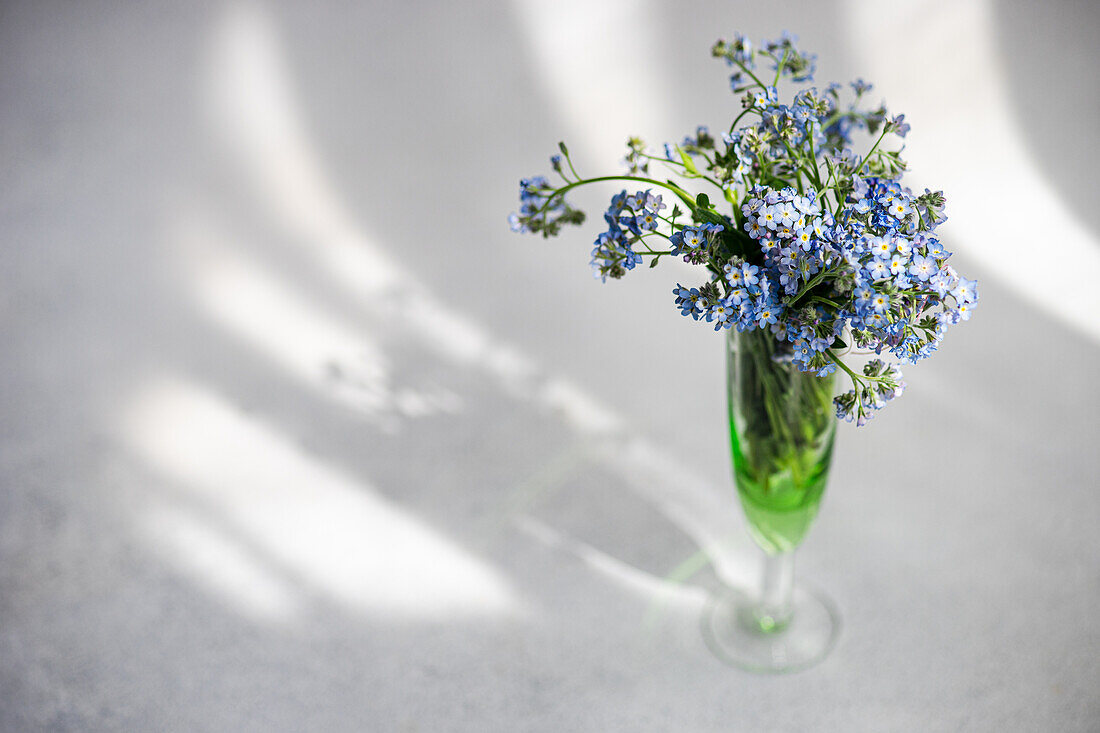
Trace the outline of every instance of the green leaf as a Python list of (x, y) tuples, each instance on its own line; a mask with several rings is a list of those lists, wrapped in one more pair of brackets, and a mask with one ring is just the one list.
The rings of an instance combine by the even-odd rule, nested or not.
[(726, 200), (732, 205), (736, 206), (737, 202), (736, 196), (736, 192), (731, 186), (723, 187), (723, 193)]
[(699, 173), (691, 157), (678, 146), (676, 148), (679, 153), (686, 170), (691, 173), (698, 175)]
[(700, 208), (708, 209), (712, 207), (711, 206), (709, 201), (709, 197), (704, 193), (699, 193), (696, 198), (696, 206)]
[(830, 348), (833, 349), (843, 349), (847, 347), (847, 344), (843, 340), (838, 337), (836, 337)]

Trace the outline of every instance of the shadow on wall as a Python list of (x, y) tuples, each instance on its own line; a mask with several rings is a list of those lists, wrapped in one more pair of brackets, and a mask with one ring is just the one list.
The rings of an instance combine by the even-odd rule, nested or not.
[[(1014, 0), (999, 3), (993, 17), (996, 40), (997, 61), (1005, 70), (1015, 122), (1022, 129), (1031, 158), (1042, 172), (1044, 183), (1055, 190), (1070, 212), (1094, 212), (1100, 203), (1100, 141), (1096, 137), (1096, 120), (1100, 118), (1100, 86), (1096, 82), (1100, 69), (1096, 40), (1100, 35), (1100, 5), (1090, 0), (1065, 0), (1039, 4)], [(1094, 237), (1092, 245), (1100, 245)]]

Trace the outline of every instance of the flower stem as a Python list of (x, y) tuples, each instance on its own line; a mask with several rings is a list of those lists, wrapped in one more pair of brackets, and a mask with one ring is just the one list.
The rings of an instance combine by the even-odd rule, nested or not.
[(822, 270), (821, 272), (808, 282), (804, 288), (791, 300), (787, 302), (787, 307), (792, 307), (816, 285), (826, 277), (829, 276), (836, 276), (836, 274), (828, 270)]
[(883, 130), (869, 152), (865, 155), (863, 165), (865, 166), (867, 165), (871, 157), (885, 136), (886, 132), (886, 127), (884, 124)]
[(757, 76), (742, 63), (740, 61), (736, 61), (737, 65), (762, 88), (766, 89), (767, 87)]
[(729, 133), (732, 134), (735, 129), (737, 124), (744, 115), (750, 112), (755, 108), (752, 107), (746, 107), (733, 121), (729, 129)]
[(616, 180), (621, 180), (641, 182), (667, 189), (675, 194), (694, 212), (696, 208), (694, 201), (686, 191), (671, 182), (662, 183), (653, 179), (643, 177), (618, 175), (619, 176), (607, 176), (578, 180), (555, 190), (547, 197), (547, 201), (531, 216), (535, 217), (543, 213), (549, 206), (551, 202), (573, 188), (586, 184)]
[(788, 57), (789, 49), (785, 49), (781, 60), (777, 67), (775, 76), (772, 82), (773, 88), (777, 84), (782, 72), (783, 67)]

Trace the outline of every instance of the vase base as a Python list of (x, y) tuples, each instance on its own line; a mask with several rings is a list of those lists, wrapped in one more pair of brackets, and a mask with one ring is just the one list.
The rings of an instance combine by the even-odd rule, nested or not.
[(763, 630), (769, 625), (767, 620), (762, 624), (756, 601), (740, 590), (730, 589), (713, 599), (704, 612), (702, 620), (703, 634), (713, 653), (725, 663), (754, 672), (777, 673), (792, 672), (807, 668), (822, 660), (834, 646), (840, 629), (840, 620), (834, 605), (825, 597), (797, 587), (793, 592), (792, 611), (788, 622), (767, 631)]

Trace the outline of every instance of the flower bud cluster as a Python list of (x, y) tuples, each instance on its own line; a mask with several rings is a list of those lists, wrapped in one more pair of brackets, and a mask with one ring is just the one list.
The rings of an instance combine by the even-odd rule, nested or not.
[(889, 365), (878, 359), (872, 359), (863, 368), (863, 379), (858, 383), (854, 389), (834, 398), (837, 418), (849, 421), (855, 421), (858, 426), (864, 425), (873, 414), (873, 410), (881, 409), (889, 401), (902, 394), (906, 385), (902, 380), (900, 371), (895, 365)]
[(641, 191), (630, 195), (624, 190), (612, 199), (611, 204), (604, 216), (609, 228), (595, 239), (591, 263), (594, 270), (594, 276), (606, 282), (607, 277), (618, 279), (642, 261), (642, 256), (632, 249), (632, 245), (641, 240), (644, 235), (655, 230), (660, 219), (660, 211), (666, 208), (659, 195), (654, 195), (649, 191)]
[[(544, 176), (535, 176), (520, 180), (520, 212), (509, 215), (509, 224), (513, 232), (522, 233), (542, 233), (543, 238), (559, 234), (562, 224), (582, 224), (585, 219), (584, 213), (570, 206)], [(553, 156), (551, 163), (555, 170), (561, 170), (560, 156)]]
[(727, 63), (740, 69), (730, 77), (730, 88), (738, 92), (751, 85), (758, 78), (754, 72), (769, 68), (781, 77), (788, 77), (795, 82), (811, 81), (816, 68), (816, 55), (801, 51), (796, 47), (797, 37), (784, 31), (779, 39), (772, 41), (765, 41), (760, 49), (755, 49), (751, 41), (741, 34), (735, 34), (732, 41), (719, 40), (713, 45), (711, 52), (714, 57), (726, 59)]

